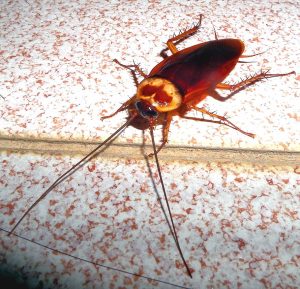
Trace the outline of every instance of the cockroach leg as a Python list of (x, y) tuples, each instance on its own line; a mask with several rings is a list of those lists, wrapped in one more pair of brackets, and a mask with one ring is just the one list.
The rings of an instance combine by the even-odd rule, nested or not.
[[(136, 73), (139, 73), (142, 77), (146, 78), (147, 76), (137, 64), (129, 65), (122, 64), (121, 62), (116, 59), (113, 60), (113, 61), (122, 67), (129, 70), (133, 78), (134, 82), (137, 88), (139, 83), (138, 78)], [(101, 117), (101, 121), (102, 120), (113, 117), (114, 116), (120, 112), (128, 109), (131, 104), (135, 101), (136, 97), (137, 96), (134, 96), (128, 100), (119, 107), (116, 111), (109, 115)]]
[[(169, 112), (170, 113), (165, 114), (165, 117), (163, 121), (162, 137), (162, 141), (160, 145), (156, 148), (156, 153), (157, 155), (164, 146), (165, 146), (168, 141), (168, 136), (170, 128), (170, 126), (173, 116), (173, 114)], [(152, 157), (154, 156), (154, 152), (148, 155), (148, 157)]]
[(230, 98), (234, 95), (252, 85), (260, 81), (262, 81), (269, 78), (286, 76), (291, 74), (295, 74), (295, 72), (293, 71), (288, 73), (280, 74), (269, 74), (268, 71), (265, 71), (245, 79), (233, 85), (225, 83), (220, 83), (216, 85), (217, 90), (218, 89), (227, 90), (231, 90), (232, 92), (228, 95), (224, 97), (214, 90), (209, 92), (209, 95), (219, 101), (225, 101)]
[(168, 57), (166, 53), (169, 49), (173, 55), (174, 54), (178, 51), (176, 47), (176, 45), (180, 43), (190, 37), (197, 33), (197, 32), (201, 26), (203, 16), (201, 13), (199, 20), (195, 25), (190, 28), (180, 32), (178, 35), (174, 35), (172, 38), (168, 39), (167, 43), (167, 48), (161, 50), (160, 55), (164, 58)]
[(136, 96), (134, 96), (128, 100), (119, 107), (116, 111), (111, 114), (106, 116), (102, 116), (100, 119), (102, 120), (113, 117), (114, 116), (120, 112), (127, 110), (132, 103), (133, 103), (136, 98)]
[(113, 60), (113, 61), (122, 67), (126, 69), (130, 70), (131, 73), (134, 79), (134, 81), (137, 88), (139, 81), (138, 83), (138, 78), (136, 74), (137, 73), (139, 73), (143, 78), (147, 78), (148, 76), (148, 75), (144, 73), (142, 69), (136, 64), (135, 63), (131, 65), (127, 65), (123, 64), (119, 61), (116, 59)]
[(214, 113), (212, 113), (207, 110), (203, 108), (199, 108), (195, 106), (189, 106), (189, 109), (193, 109), (197, 111), (207, 115), (213, 118), (216, 118), (220, 120), (216, 121), (217, 120), (211, 120), (203, 118), (198, 118), (186, 116), (181, 116), (182, 118), (189, 119), (197, 121), (201, 121), (208, 122), (225, 125), (234, 129), (250, 137), (254, 138), (255, 136), (255, 134), (247, 132), (241, 129), (226, 118), (226, 117), (218, 115)]

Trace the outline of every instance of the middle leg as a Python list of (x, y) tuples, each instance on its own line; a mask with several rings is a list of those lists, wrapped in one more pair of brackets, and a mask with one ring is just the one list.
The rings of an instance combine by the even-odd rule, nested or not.
[(250, 137), (254, 138), (255, 136), (255, 134), (247, 132), (243, 130), (234, 124), (230, 121), (224, 116), (221, 116), (211, 112), (203, 108), (199, 108), (195, 106), (189, 106), (189, 110), (192, 109), (197, 111), (203, 114), (219, 120), (212, 120), (214, 119), (209, 120), (209, 119), (192, 117), (186, 116), (185, 115), (181, 116), (182, 118), (189, 119), (197, 121), (201, 121), (208, 122), (225, 125), (234, 129)]

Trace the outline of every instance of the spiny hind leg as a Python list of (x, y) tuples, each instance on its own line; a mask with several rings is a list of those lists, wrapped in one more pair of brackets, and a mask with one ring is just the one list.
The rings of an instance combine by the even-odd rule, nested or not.
[(174, 54), (179, 51), (177, 50), (176, 45), (180, 43), (193, 35), (198, 31), (201, 26), (203, 15), (201, 14), (198, 22), (190, 28), (183, 31), (180, 30), (179, 34), (178, 35), (174, 35), (172, 38), (168, 39), (167, 43), (167, 48), (163, 49), (160, 53), (160, 55), (164, 58), (168, 57), (166, 53), (169, 49), (173, 55)]
[(280, 77), (290, 75), (296, 73), (293, 71), (288, 73), (280, 74), (269, 74), (268, 71), (262, 71), (262, 72), (255, 75), (249, 77), (235, 84), (220, 83), (216, 85), (217, 90), (218, 89), (227, 90), (231, 90), (231, 93), (225, 97), (220, 95), (217, 91), (210, 91), (209, 94), (211, 96), (217, 100), (220, 101), (225, 101), (230, 98), (234, 95), (252, 85), (260, 81), (262, 81), (269, 78)]
[[(189, 110), (192, 109), (202, 113), (203, 117), (204, 118), (200, 118), (185, 116), (186, 115), (181, 116), (182, 118), (189, 119), (197, 121), (208, 122), (225, 125), (234, 129), (250, 137), (254, 138), (255, 136), (255, 134), (247, 132), (243, 130), (234, 124), (230, 121), (224, 116), (221, 116), (211, 112), (203, 108), (199, 108), (195, 106), (189, 106)], [(204, 115), (207, 115), (214, 119), (206, 119), (205, 120)]]

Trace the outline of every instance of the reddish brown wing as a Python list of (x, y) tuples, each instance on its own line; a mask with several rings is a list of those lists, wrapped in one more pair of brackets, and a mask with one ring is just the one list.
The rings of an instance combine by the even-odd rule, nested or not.
[(214, 87), (225, 79), (235, 66), (244, 50), (244, 45), (242, 41), (237, 39), (224, 39), (220, 40), (216, 40), (203, 43), (184, 49), (167, 58), (153, 68), (148, 77), (155, 76), (162, 77), (168, 79), (178, 87), (183, 95), (194, 94), (194, 91), (205, 92)]

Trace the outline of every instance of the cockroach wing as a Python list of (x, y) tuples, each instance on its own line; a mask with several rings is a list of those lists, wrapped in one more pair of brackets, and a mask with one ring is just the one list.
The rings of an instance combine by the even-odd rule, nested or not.
[(244, 44), (241, 40), (235, 39), (221, 39), (207, 42), (192, 46), (177, 52), (164, 60), (153, 68), (148, 77), (157, 76), (165, 78), (174, 83), (183, 95), (194, 94), (195, 91), (204, 92), (214, 88), (219, 83), (225, 79), (233, 69), (237, 63), (239, 58), (244, 50)]

